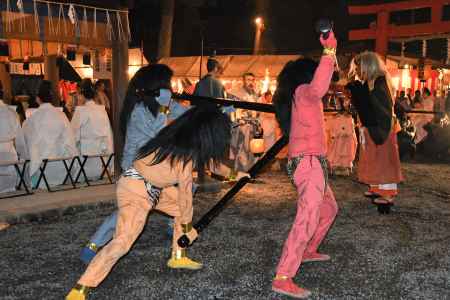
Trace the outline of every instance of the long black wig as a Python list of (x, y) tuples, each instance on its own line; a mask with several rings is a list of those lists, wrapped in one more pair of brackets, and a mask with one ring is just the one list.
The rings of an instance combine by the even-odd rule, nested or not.
[(170, 124), (162, 129), (157, 135), (143, 146), (138, 152), (137, 159), (142, 158), (154, 153), (155, 155), (151, 165), (159, 164), (166, 159), (170, 159), (170, 164), (181, 161), (185, 167), (189, 161), (193, 161), (193, 167), (197, 169), (204, 168), (211, 162), (216, 165), (222, 162), (229, 150), (231, 134), (231, 122), (228, 116), (220, 111), (216, 106), (208, 105), (198, 105), (187, 111)]
[(282, 129), (284, 135), (289, 136), (291, 123), (291, 116), (292, 106), (294, 103), (295, 91), (298, 86), (303, 84), (307, 84), (311, 82), (318, 65), (318, 63), (311, 59), (301, 58), (294, 61), (291, 61), (287, 63), (277, 77), (277, 88), (273, 97), (273, 102), (275, 107), (276, 117), (281, 129)]
[(120, 129), (125, 137), (128, 122), (135, 105), (142, 101), (155, 118), (158, 113), (160, 106), (156, 99), (159, 94), (159, 89), (171, 89), (171, 79), (173, 75), (173, 71), (166, 65), (162, 64), (153, 64), (142, 67), (138, 70), (130, 81), (128, 87), (120, 117)]

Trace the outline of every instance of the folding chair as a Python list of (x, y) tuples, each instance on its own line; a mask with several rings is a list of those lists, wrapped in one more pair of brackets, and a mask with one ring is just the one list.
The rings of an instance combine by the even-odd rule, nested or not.
[(108, 168), (111, 162), (113, 157), (114, 157), (114, 153), (113, 153), (111, 154), (110, 154), (106, 163), (105, 162), (103, 156), (100, 156), (101, 161), (103, 166), (103, 169), (100, 178), (100, 180), (102, 180), (105, 174), (106, 174), (110, 183), (113, 184), (113, 181), (109, 172)]
[[(24, 193), (9, 195), (5, 197), (0, 197), (0, 199), (17, 197), (25, 195), (29, 195), (33, 194), (30, 190), (25, 181), (25, 175), (26, 167), (29, 162), (29, 160), (16, 160), (12, 161), (8, 161), (0, 162), (0, 167), (5, 167), (13, 165), (19, 177), (19, 183), (16, 189), (21, 191), (22, 185), (22, 183), (25, 190), (25, 193)], [(20, 165), (22, 165), (22, 168), (20, 168)]]
[[(62, 183), (63, 185), (66, 184), (68, 178), (74, 190), (76, 187), (76, 185), (71, 175), (71, 171), (75, 161), (76, 157), (63, 157), (61, 158), (52, 158), (44, 159), (43, 162), (39, 168), (40, 172), (40, 174), (36, 184), (34, 187), (34, 190), (38, 188), (42, 179), (43, 179), (47, 189), (50, 192), (56, 192), (50, 188), (49, 184), (45, 175), (45, 171), (48, 163), (51, 162), (58, 161), (62, 161), (66, 171), (66, 175)], [(71, 161), (70, 165), (68, 167), (67, 161)]]
[(107, 156), (103, 154), (93, 155), (83, 155), (83, 157), (82, 161), (78, 156), (78, 160), (80, 167), (80, 169), (75, 179), (75, 183), (78, 183), (79, 179), (82, 174), (84, 178), (87, 185), (90, 186), (90, 182), (86, 173), (85, 168), (86, 163), (89, 158), (99, 158), (102, 164), (102, 171), (99, 180), (103, 179), (105, 175), (108, 177), (108, 181), (113, 185), (113, 181), (110, 173), (108, 169), (113, 157), (114, 157), (114, 153), (113, 153), (108, 156), (108, 158), (106, 162), (105, 161), (104, 156)]

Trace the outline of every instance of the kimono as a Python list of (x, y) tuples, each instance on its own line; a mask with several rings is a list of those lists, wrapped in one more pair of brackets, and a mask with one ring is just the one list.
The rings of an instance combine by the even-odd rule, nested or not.
[[(26, 146), (23, 133), (17, 113), (1, 100), (0, 101), (0, 162), (15, 161), (19, 158), (26, 159), (27, 157)], [(14, 191), (18, 182), (18, 176), (14, 166), (10, 166), (0, 167), (0, 193)]]
[[(110, 154), (114, 153), (112, 128), (106, 111), (104, 105), (98, 105), (93, 101), (87, 101), (85, 105), (77, 107), (71, 121), (71, 126), (73, 130), (76, 144), (79, 155), (88, 155), (86, 156), (103, 155), (105, 163)], [(100, 177), (103, 167), (100, 158), (97, 157), (87, 158), (84, 169), (89, 179), (97, 179)]]
[[(29, 173), (32, 178), (32, 183), (34, 184), (40, 173), (39, 169), (44, 159), (60, 158), (67, 157), (73, 157), (77, 155), (77, 150), (75, 144), (75, 138), (69, 121), (63, 112), (49, 103), (43, 103), (23, 124), (23, 130), (27, 146), (27, 150), (30, 155)], [(61, 185), (67, 171), (61, 161), (48, 162), (45, 174), (48, 182), (50, 186)], [(40, 186), (43, 186), (43, 180)]]
[(395, 196), (397, 193), (397, 184), (403, 180), (400, 163), (397, 139), (398, 124), (393, 111), (393, 103), (385, 76), (379, 76), (374, 83), (374, 88), (370, 91), (367, 83), (353, 82), (348, 86), (352, 94), (352, 101), (358, 113), (362, 126), (360, 130), (360, 137), (361, 141), (358, 168), (358, 180), (371, 186), (369, 191), (386, 197)]

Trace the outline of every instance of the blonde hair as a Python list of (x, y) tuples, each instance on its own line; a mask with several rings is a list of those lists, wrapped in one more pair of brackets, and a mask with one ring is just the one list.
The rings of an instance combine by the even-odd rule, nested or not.
[(386, 78), (386, 82), (388, 86), (391, 95), (391, 99), (395, 99), (393, 97), (394, 93), (391, 78), (388, 72), (385, 64), (376, 52), (366, 51), (359, 54), (353, 58), (350, 65), (350, 69), (348, 73), (349, 77), (354, 77), (358, 75), (356, 70), (359, 65), (360, 71), (360, 79), (368, 82), (369, 87), (372, 89), (375, 81), (378, 77), (383, 76)]

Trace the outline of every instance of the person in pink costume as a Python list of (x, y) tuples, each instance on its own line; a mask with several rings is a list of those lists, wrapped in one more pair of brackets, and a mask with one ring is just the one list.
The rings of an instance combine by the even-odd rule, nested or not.
[(324, 48), (324, 52), (319, 64), (309, 59), (301, 59), (288, 63), (283, 69), (278, 77), (278, 86), (274, 96), (274, 101), (277, 119), (285, 135), (289, 136), (289, 150), (288, 173), (298, 192), (297, 213), (295, 220), (283, 248), (281, 256), (272, 285), (272, 291), (298, 298), (307, 298), (311, 292), (296, 285), (293, 280), (302, 262), (325, 261), (331, 258), (327, 255), (318, 253), (319, 246), (334, 221), (338, 208), (327, 179), (326, 142), (322, 98), (328, 90), (336, 61), (335, 54), (337, 43), (334, 35), (331, 31), (329, 36), (326, 40), (321, 36), (320, 41)]

